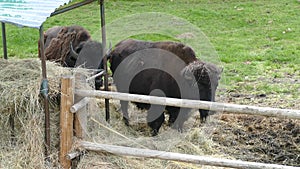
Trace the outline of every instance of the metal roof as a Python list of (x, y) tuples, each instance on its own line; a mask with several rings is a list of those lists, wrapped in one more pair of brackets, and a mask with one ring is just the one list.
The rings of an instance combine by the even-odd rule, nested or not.
[(60, 6), (70, 2), (72, 0), (0, 0), (0, 22), (6, 23), (10, 23), (21, 27), (26, 26), (26, 27), (37, 28), (39, 29), (40, 27), (46, 20), (51, 14), (53, 12)]

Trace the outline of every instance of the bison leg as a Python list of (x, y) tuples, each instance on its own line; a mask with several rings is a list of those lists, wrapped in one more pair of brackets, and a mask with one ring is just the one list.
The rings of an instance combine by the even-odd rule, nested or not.
[[(103, 85), (103, 81), (102, 76), (97, 76), (95, 79), (95, 88), (96, 90), (100, 90), (100, 89)], [(101, 72), (102, 71), (98, 71), (94, 74), (97, 74)]]
[(173, 129), (177, 129), (180, 132), (182, 132), (183, 128), (183, 125), (186, 120), (187, 120), (189, 111), (191, 110), (186, 108), (171, 107), (168, 111), (169, 111), (170, 115), (169, 121), (170, 125)]
[(200, 115), (200, 119), (202, 124), (203, 123), (205, 122), (208, 115), (208, 112), (210, 111), (206, 110), (199, 109)]
[(176, 107), (167, 106), (166, 109), (169, 115), (168, 125), (171, 126), (173, 125), (177, 118), (179, 113), (180, 108)]
[(152, 136), (156, 136), (158, 133), (160, 128), (165, 120), (164, 111), (163, 106), (157, 105), (151, 105), (151, 107), (148, 111), (147, 117), (147, 121), (148, 125), (151, 129), (151, 134)]
[(128, 101), (120, 101), (122, 114), (123, 114), (123, 120), (125, 124), (125, 125), (129, 126), (129, 122), (128, 107)]

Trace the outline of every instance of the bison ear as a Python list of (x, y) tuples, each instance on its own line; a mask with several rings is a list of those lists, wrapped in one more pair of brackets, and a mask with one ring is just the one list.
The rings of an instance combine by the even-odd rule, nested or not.
[(76, 39), (79, 41), (86, 41), (90, 39), (90, 34), (89, 36), (88, 32), (84, 31), (79, 31), (76, 35)]

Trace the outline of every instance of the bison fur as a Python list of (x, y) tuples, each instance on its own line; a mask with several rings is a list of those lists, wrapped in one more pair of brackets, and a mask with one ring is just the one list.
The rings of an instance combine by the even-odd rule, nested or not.
[[(108, 55), (111, 65), (110, 67), (113, 74), (113, 78), (118, 91), (135, 94), (152, 95), (156, 96), (187, 99), (211, 101), (215, 101), (215, 93), (220, 77), (221, 71), (216, 65), (198, 60), (193, 50), (189, 47), (183, 44), (175, 42), (153, 42), (141, 41), (129, 39), (122, 41), (116, 45), (114, 50)], [(151, 131), (152, 135), (156, 135), (165, 119), (164, 112), (169, 113), (169, 124), (175, 129), (182, 130), (183, 124), (188, 117), (189, 109), (170, 106), (165, 107), (157, 105), (152, 105), (140, 103), (135, 103), (138, 108), (147, 109), (147, 121)], [(121, 101), (121, 108), (125, 124), (129, 125), (128, 108), (128, 101)], [(208, 110), (199, 110), (202, 122), (208, 115)]]

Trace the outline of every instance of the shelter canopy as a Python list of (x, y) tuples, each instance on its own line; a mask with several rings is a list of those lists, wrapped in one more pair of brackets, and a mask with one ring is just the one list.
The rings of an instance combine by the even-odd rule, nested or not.
[(28, 27), (35, 28), (39, 29), (40, 27), (46, 20), (51, 14), (53, 12), (59, 7), (70, 2), (71, 0), (0, 0), (0, 22), (13, 24), (22, 27)]

